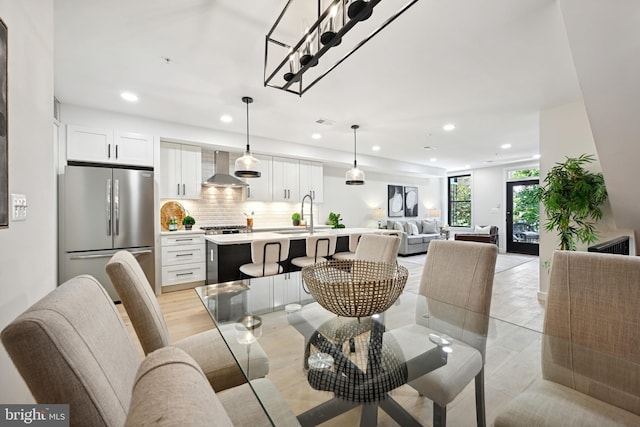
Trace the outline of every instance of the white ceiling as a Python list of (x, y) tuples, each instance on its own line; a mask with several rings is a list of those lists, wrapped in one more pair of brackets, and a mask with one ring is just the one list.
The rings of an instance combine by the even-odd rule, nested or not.
[[(538, 114), (541, 109), (581, 100), (580, 93), (559, 7), (555, 0), (421, 0), (301, 97), (262, 85), (265, 36), (284, 5), (286, 0), (110, 0), (55, 0), (55, 95), (61, 102), (211, 128), (245, 133), (245, 107), (240, 97), (251, 96), (256, 100), (251, 106), (251, 135), (353, 152), (352, 123), (358, 123), (358, 153), (455, 170), (527, 159), (538, 153)], [(122, 90), (134, 91), (141, 99), (135, 104), (126, 103), (118, 96)], [(402, 0), (384, 0), (385, 8), (398, 8)], [(218, 118), (225, 113), (235, 117), (231, 124), (223, 124)], [(332, 127), (315, 123), (320, 117), (336, 121)], [(443, 124), (452, 122), (458, 127), (452, 132), (442, 131)], [(267, 147), (251, 146), (257, 152), (269, 152)], [(311, 138), (313, 132), (323, 133), (320, 141)], [(506, 142), (513, 145), (508, 151), (499, 147)], [(370, 150), (375, 144), (383, 147), (377, 153)]]

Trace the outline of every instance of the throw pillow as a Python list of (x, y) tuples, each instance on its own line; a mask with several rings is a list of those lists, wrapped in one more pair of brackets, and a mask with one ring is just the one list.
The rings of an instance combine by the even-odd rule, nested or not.
[(484, 227), (476, 225), (475, 227), (475, 231), (473, 231), (477, 234), (489, 235), (490, 233), (491, 226), (484, 226)]
[(403, 226), (402, 223), (396, 221), (393, 226), (394, 231), (395, 230), (402, 231), (404, 232), (405, 231)]
[(422, 223), (423, 233), (428, 234), (439, 233), (437, 220), (423, 220)]
[(419, 234), (417, 226), (414, 222), (409, 224), (411, 229), (411, 235), (417, 235)]

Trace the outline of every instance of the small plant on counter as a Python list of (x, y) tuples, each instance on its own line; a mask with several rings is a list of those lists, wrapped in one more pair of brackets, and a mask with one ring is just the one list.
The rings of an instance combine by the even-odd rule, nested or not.
[(339, 217), (342, 215), (331, 212), (330, 212), (329, 216), (329, 220), (327, 221), (327, 225), (331, 225), (334, 229), (342, 228), (346, 228), (344, 224), (343, 224), (339, 222), (343, 220)]
[(294, 226), (298, 226), (300, 223), (301, 218), (301, 214), (297, 212), (294, 212), (291, 217)]
[(192, 229), (192, 226), (196, 223), (195, 219), (191, 216), (187, 215), (182, 220), (182, 224), (186, 227), (184, 228), (188, 230)]

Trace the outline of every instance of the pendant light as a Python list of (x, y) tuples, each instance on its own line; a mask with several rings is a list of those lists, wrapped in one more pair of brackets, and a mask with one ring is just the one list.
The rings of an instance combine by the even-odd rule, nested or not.
[(249, 138), (249, 104), (253, 102), (252, 97), (243, 97), (242, 100), (247, 106), (247, 133), (246, 131), (247, 139), (246, 150), (243, 156), (239, 158), (235, 161), (235, 169), (234, 174), (236, 177), (249, 178), (258, 178), (262, 175), (259, 169), (260, 164), (259, 160), (252, 156), (250, 149)]
[(363, 185), (364, 183), (365, 175), (363, 171), (357, 167), (356, 152), (356, 131), (359, 127), (359, 125), (352, 125), (351, 127), (354, 131), (354, 164), (353, 168), (347, 171), (346, 176), (346, 185)]

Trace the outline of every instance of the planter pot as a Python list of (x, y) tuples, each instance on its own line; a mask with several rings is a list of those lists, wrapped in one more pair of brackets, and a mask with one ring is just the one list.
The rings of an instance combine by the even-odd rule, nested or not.
[(192, 225), (184, 225), (185, 230), (192, 230)]
[(299, 226), (300, 222), (300, 220), (292, 220), (293, 222), (293, 226)]

